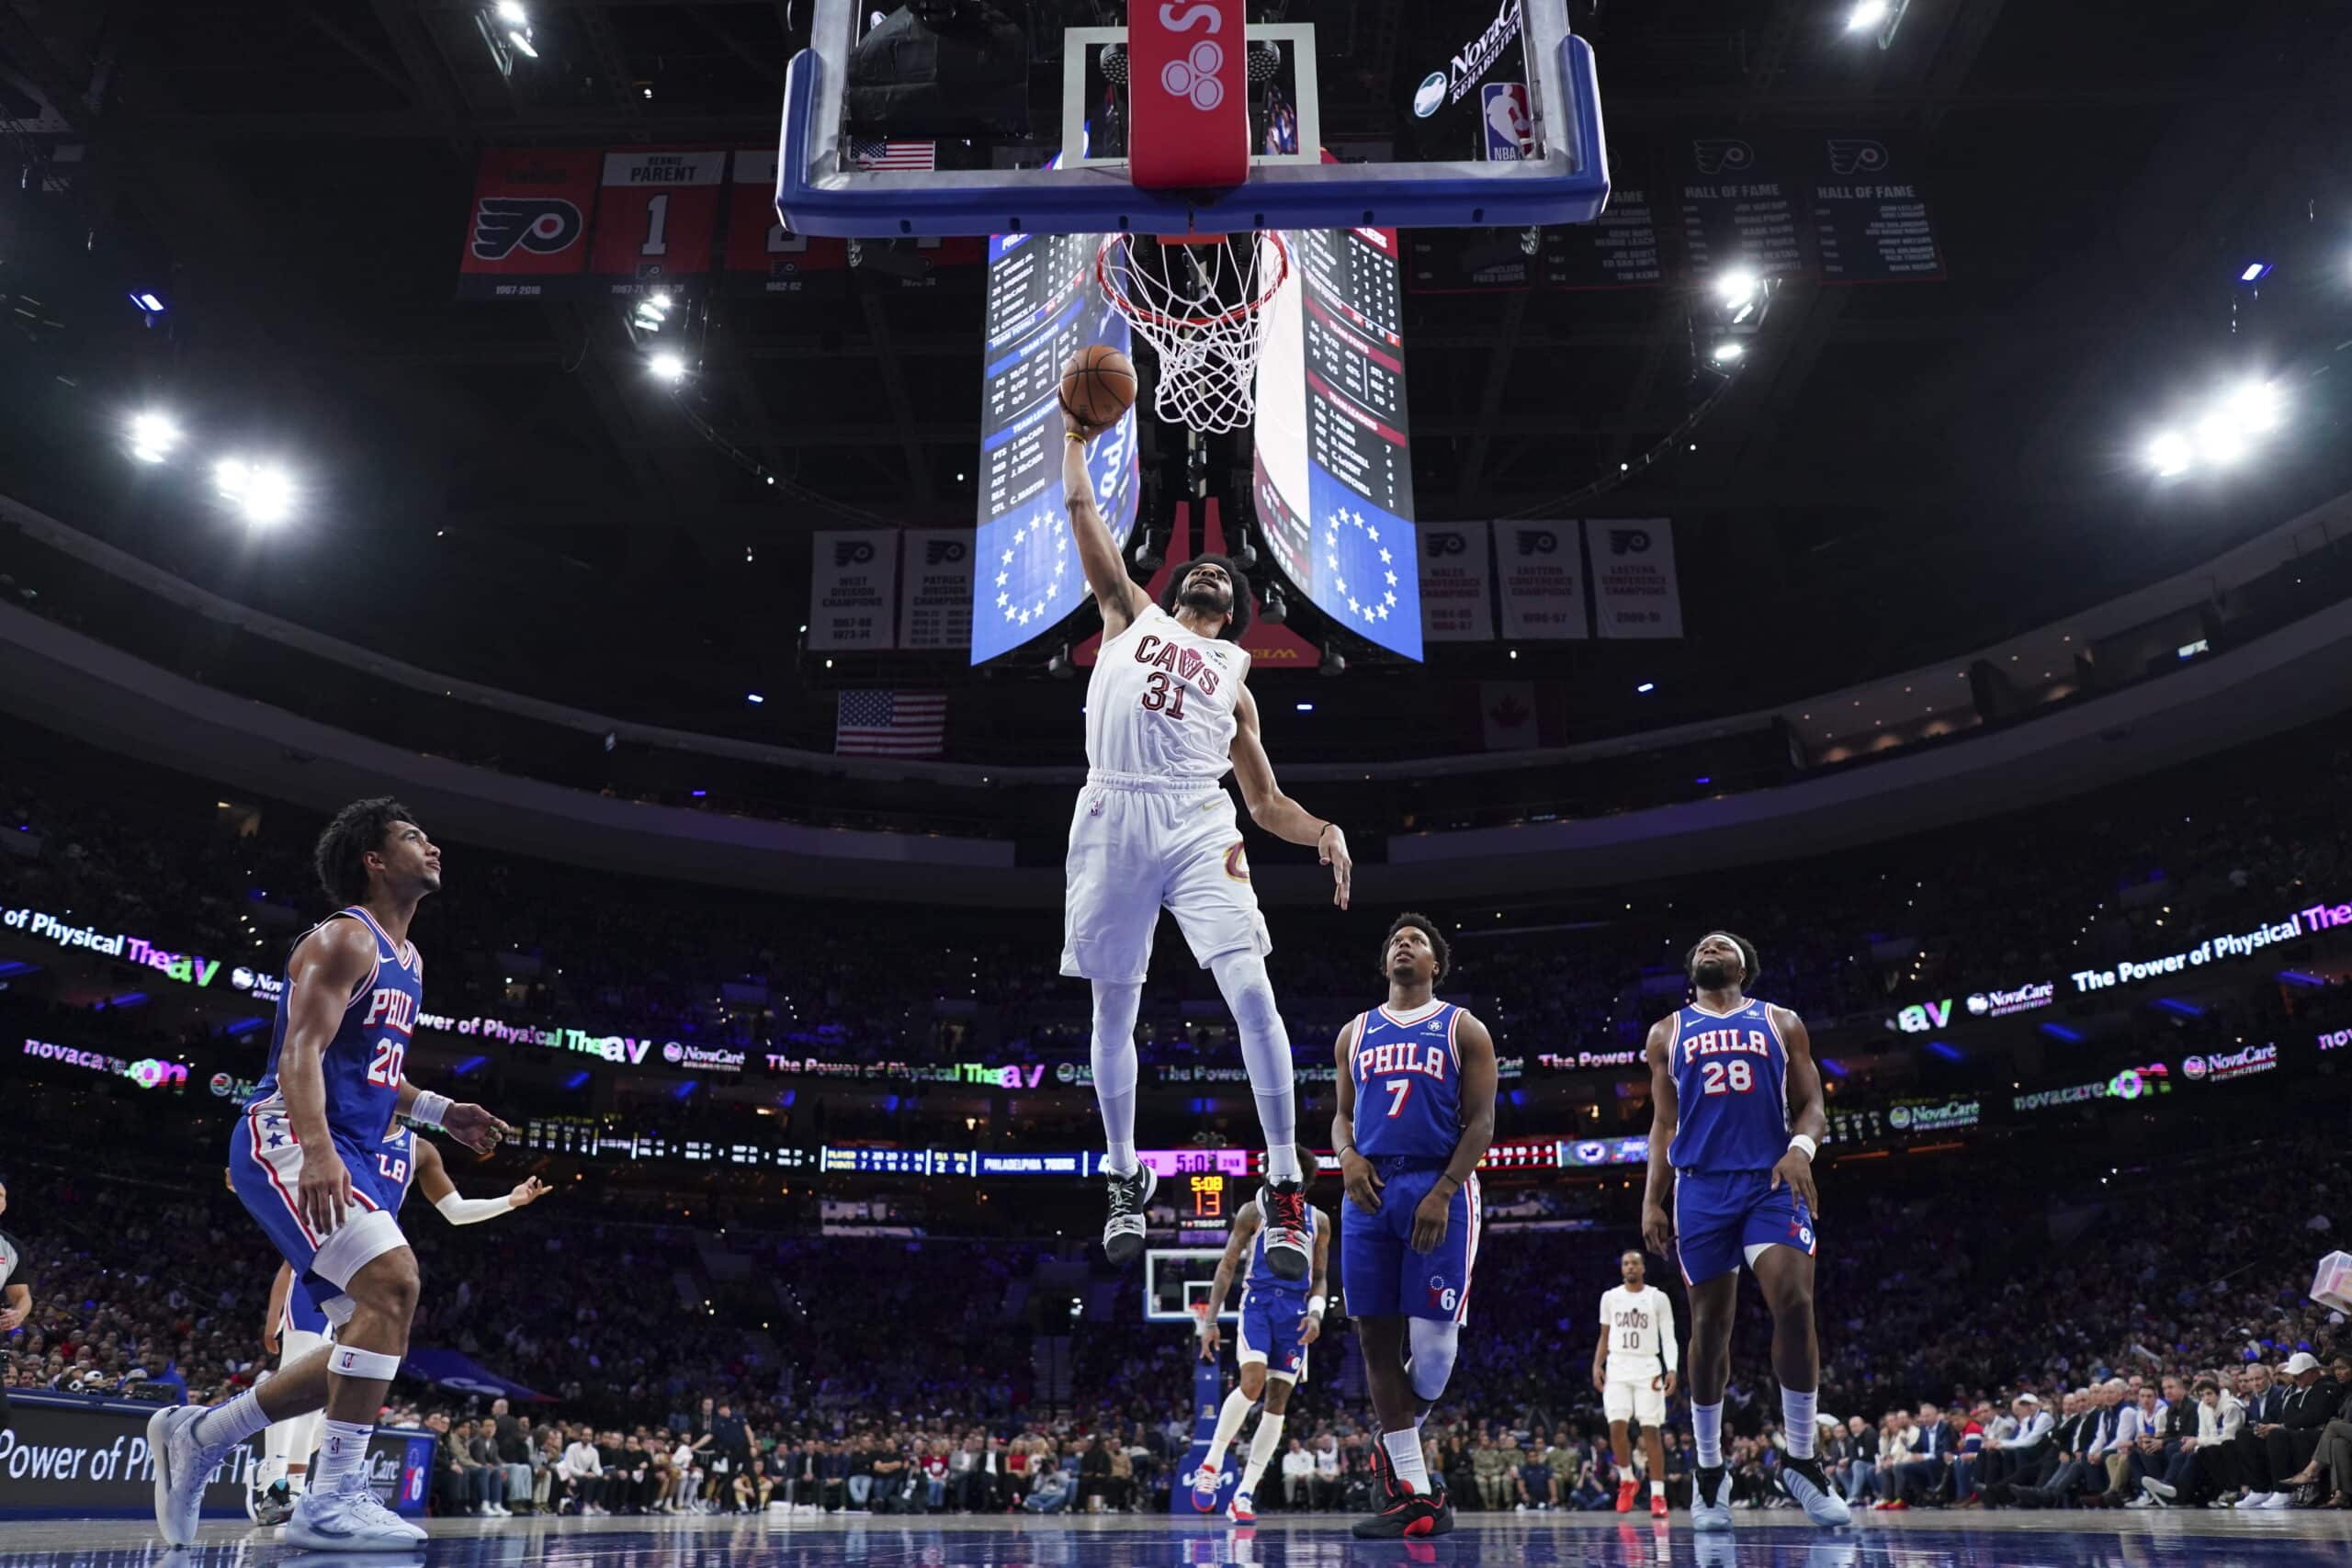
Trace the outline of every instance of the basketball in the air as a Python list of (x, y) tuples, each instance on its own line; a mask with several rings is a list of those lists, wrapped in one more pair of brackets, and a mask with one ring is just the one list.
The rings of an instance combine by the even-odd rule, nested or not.
[(1091, 430), (1114, 423), (1133, 403), (1138, 384), (1135, 366), (1126, 355), (1104, 344), (1089, 345), (1072, 357), (1065, 369), (1060, 387), (1060, 400), (1067, 414)]

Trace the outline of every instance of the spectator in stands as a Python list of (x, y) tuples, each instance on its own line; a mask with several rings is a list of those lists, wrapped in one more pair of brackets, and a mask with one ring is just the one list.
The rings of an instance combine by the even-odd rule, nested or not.
[(1057, 1513), (1069, 1508), (1071, 1496), (1070, 1478), (1055, 1459), (1049, 1447), (1039, 1457), (1045, 1461), (1033, 1464), (1029, 1494), (1021, 1505), (1026, 1511), (1035, 1513)]
[(1945, 1419), (1941, 1408), (1933, 1402), (1922, 1402), (1914, 1427), (1915, 1437), (1910, 1458), (1899, 1463), (1895, 1471), (1895, 1496), (1886, 1506), (1901, 1510), (1940, 1499), (1960, 1439), (1957, 1428)]
[(587, 1431), (582, 1430), (564, 1448), (556, 1470), (558, 1481), (558, 1511), (567, 1505), (577, 1514), (602, 1513), (597, 1495), (602, 1477), (601, 1458)]
[(1281, 1469), (1283, 1502), (1286, 1510), (1303, 1510), (1312, 1506), (1315, 1457), (1298, 1437), (1288, 1438)]
[(1516, 1467), (1516, 1511), (1549, 1511), (1556, 1507), (1561, 1499), (1558, 1480), (1534, 1449), (1521, 1450)]

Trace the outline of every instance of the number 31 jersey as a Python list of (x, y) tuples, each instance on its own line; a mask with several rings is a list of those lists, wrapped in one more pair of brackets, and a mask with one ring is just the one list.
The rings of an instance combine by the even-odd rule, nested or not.
[(1679, 1122), (1669, 1148), (1669, 1162), (1676, 1170), (1709, 1171), (1770, 1170), (1785, 1153), (1789, 1140), (1786, 1092), (1787, 1054), (1764, 1001), (1751, 998), (1729, 1015), (1715, 1015), (1690, 1004), (1678, 1010), (1671, 1061), (1679, 1110)]
[(1156, 605), (1147, 608), (1121, 635), (1102, 644), (1088, 688), (1085, 714), (1088, 763), (1097, 773), (1216, 784), (1229, 769), (1237, 705), (1250, 657), (1234, 643), (1200, 637)]

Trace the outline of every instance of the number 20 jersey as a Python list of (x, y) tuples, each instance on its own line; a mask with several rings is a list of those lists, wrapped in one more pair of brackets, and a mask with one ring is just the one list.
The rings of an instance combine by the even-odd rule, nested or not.
[(1679, 1118), (1669, 1149), (1669, 1162), (1675, 1169), (1704, 1171), (1770, 1170), (1784, 1154), (1789, 1139), (1786, 1092), (1787, 1054), (1764, 1001), (1749, 998), (1733, 1013), (1719, 1016), (1688, 1004), (1677, 1012), (1671, 1060)]
[(1144, 611), (1117, 637), (1102, 643), (1089, 684), (1085, 707), (1087, 762), (1097, 773), (1151, 779), (1194, 780), (1212, 785), (1229, 770), (1236, 709), (1250, 656), (1236, 644), (1198, 636), (1154, 604)]
[[(331, 1133), (371, 1151), (384, 1137), (393, 1120), (408, 1048), (422, 999), (421, 965), (413, 944), (395, 943), (365, 908), (354, 906), (327, 918), (356, 919), (372, 934), (378, 956), (374, 972), (345, 1001), (339, 1024), (322, 1058), (326, 1118)], [(277, 1002), (267, 1066), (249, 1106), (279, 1100), (278, 1070), (295, 990), (290, 981)]]

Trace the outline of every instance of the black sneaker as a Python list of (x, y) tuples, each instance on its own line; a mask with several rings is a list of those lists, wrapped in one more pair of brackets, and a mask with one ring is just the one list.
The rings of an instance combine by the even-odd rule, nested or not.
[(292, 1512), (293, 1503), (288, 1483), (281, 1479), (266, 1489), (259, 1489), (249, 1492), (247, 1515), (258, 1527), (270, 1528), (284, 1524)]
[(1266, 1221), (1264, 1246), (1266, 1261), (1271, 1271), (1283, 1280), (1306, 1280), (1310, 1271), (1309, 1235), (1304, 1185), (1296, 1179), (1283, 1183), (1270, 1183), (1263, 1189), (1261, 1204)]
[(1803, 1508), (1811, 1522), (1825, 1528), (1839, 1528), (1852, 1523), (1849, 1506), (1826, 1476), (1817, 1457), (1783, 1456), (1781, 1461), (1779, 1482), (1783, 1492)]
[(1351, 1530), (1354, 1538), (1368, 1540), (1422, 1538), (1452, 1532), (1455, 1517), (1444, 1491), (1427, 1493), (1393, 1493), (1383, 1511), (1356, 1522)]
[(1148, 1165), (1139, 1165), (1135, 1173), (1123, 1177), (1106, 1171), (1105, 1178), (1109, 1191), (1109, 1216), (1102, 1233), (1102, 1246), (1107, 1260), (1117, 1266), (1132, 1262), (1143, 1251), (1146, 1236), (1146, 1210), (1157, 1188), (1157, 1176)]

